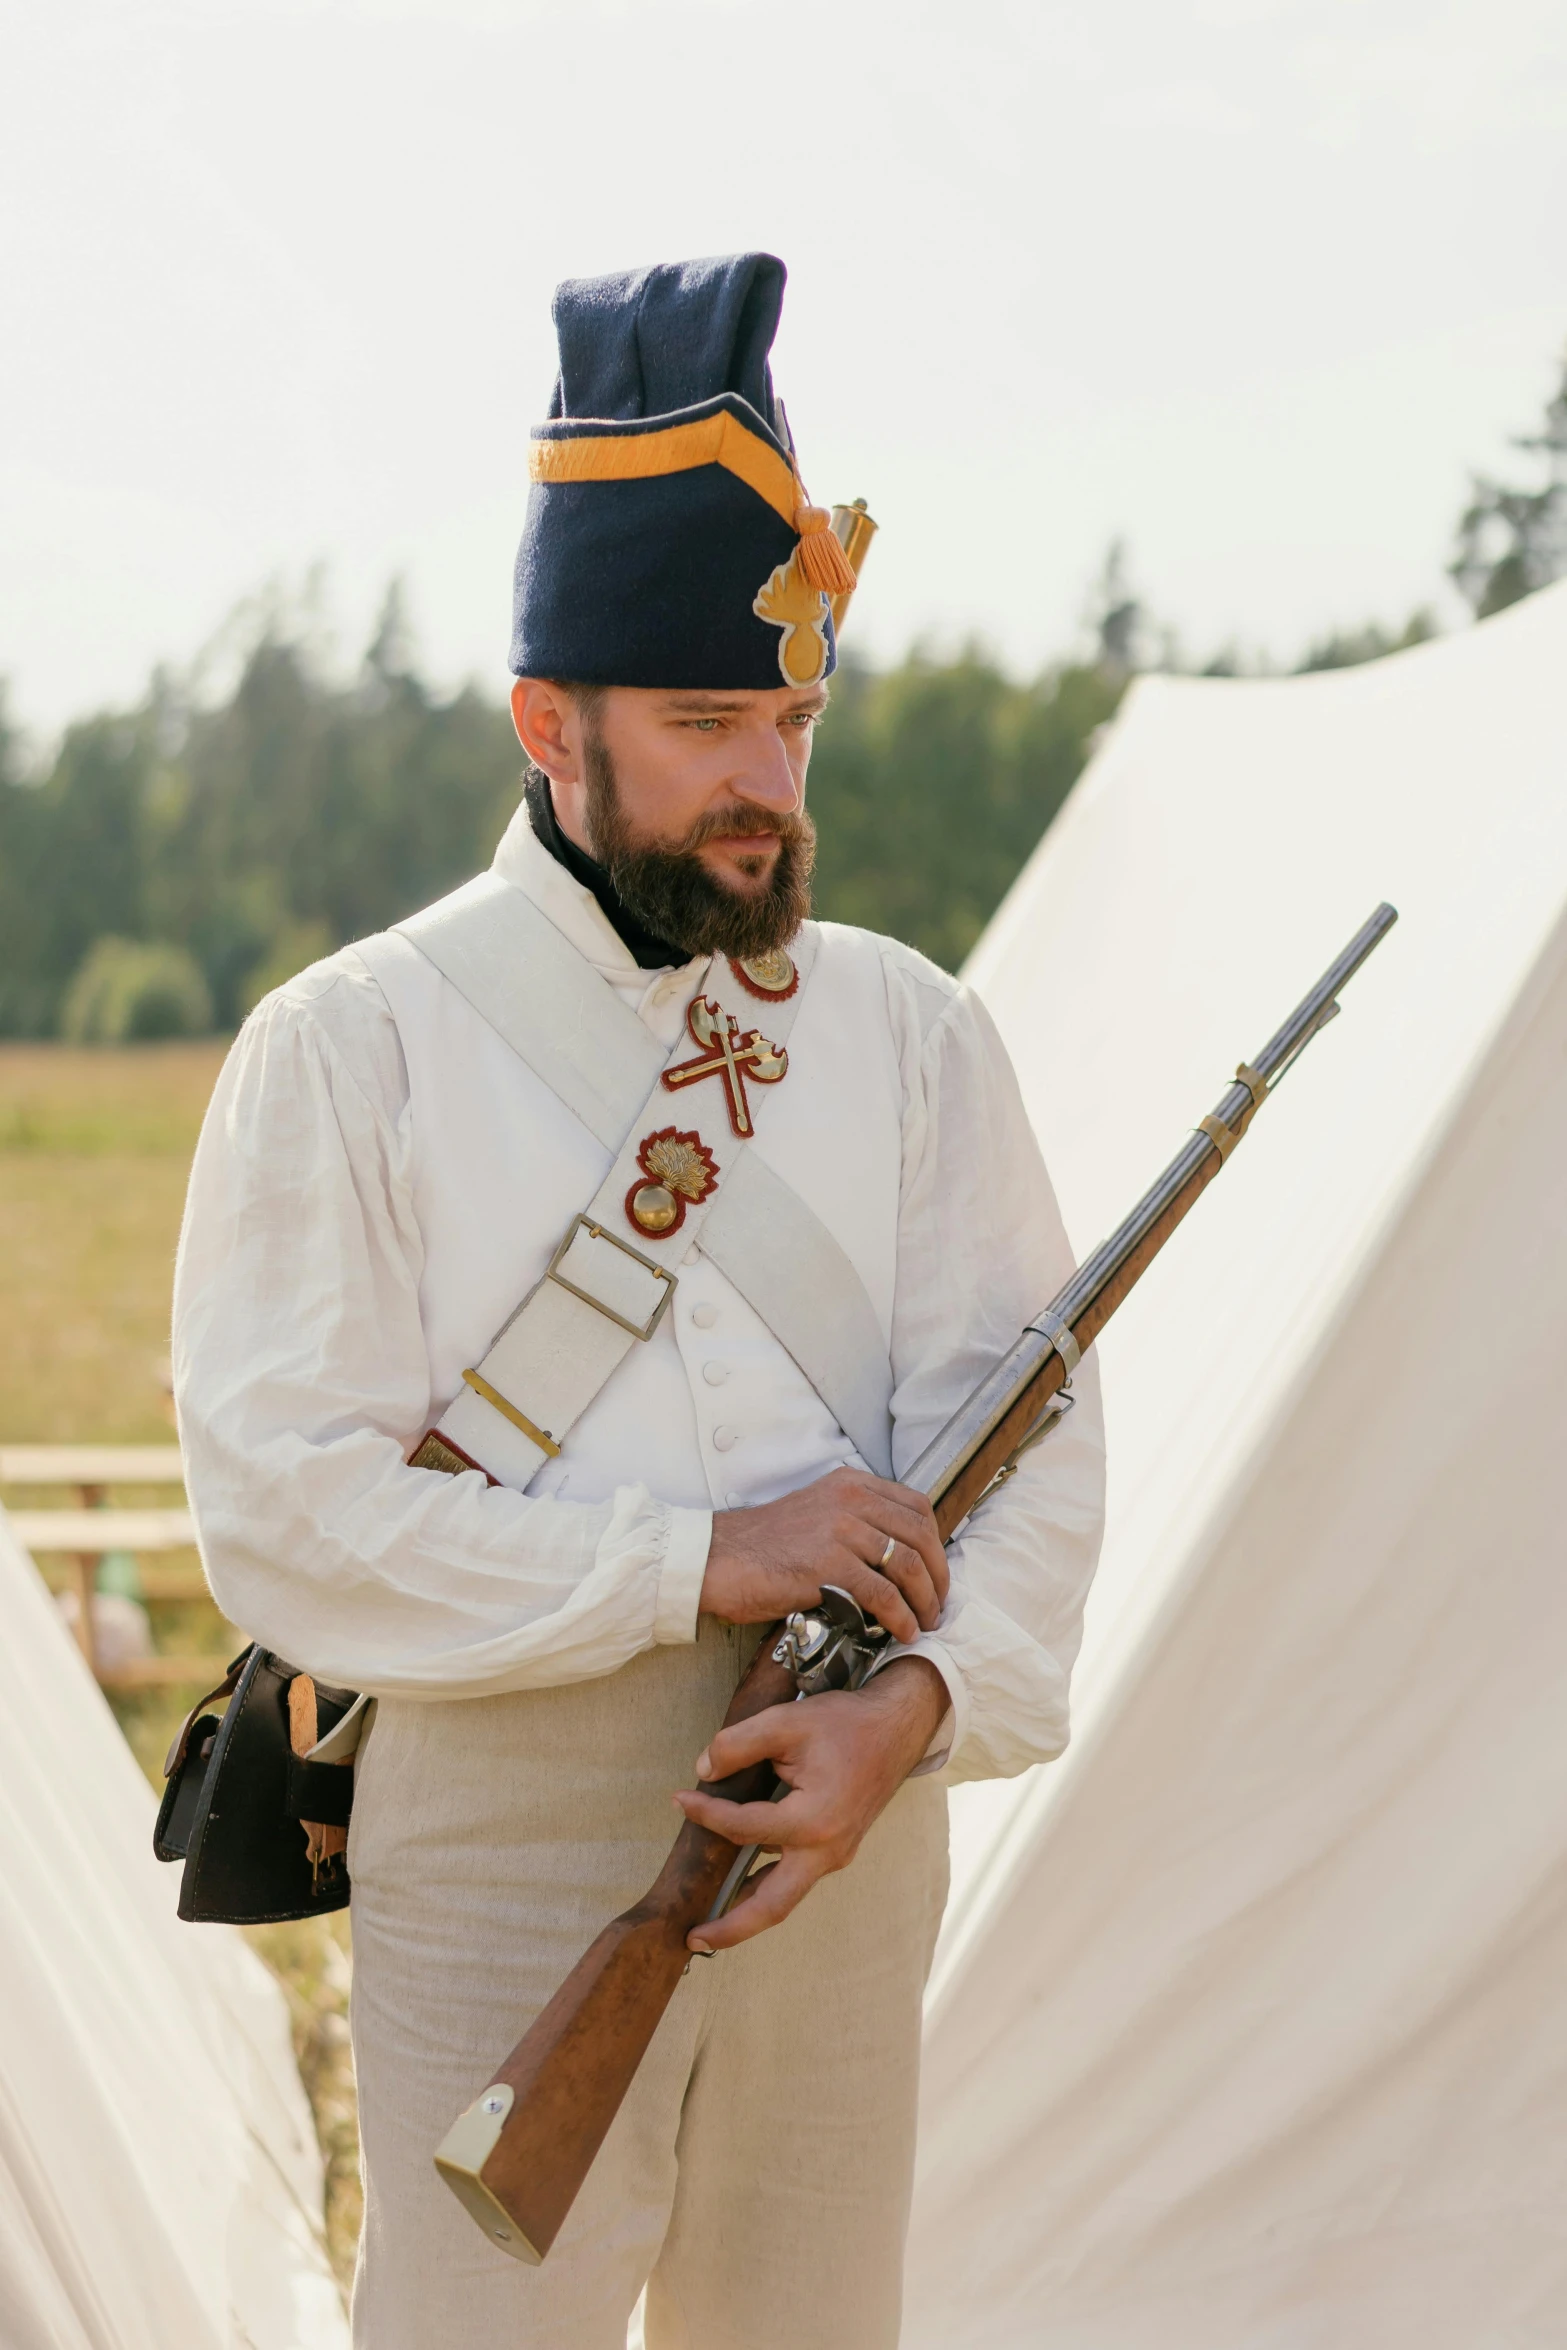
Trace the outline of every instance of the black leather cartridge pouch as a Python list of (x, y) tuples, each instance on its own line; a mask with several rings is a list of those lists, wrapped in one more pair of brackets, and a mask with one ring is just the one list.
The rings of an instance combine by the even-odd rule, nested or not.
[[(346, 1906), (351, 1892), (344, 1854), (312, 1866), (303, 1821), (347, 1827), (355, 1776), (352, 1765), (303, 1761), (292, 1753), (287, 1692), (299, 1669), (255, 1644), (232, 1662), (223, 1684), (198, 1703), (175, 1739), (166, 1764), (166, 1788), (154, 1830), (154, 1850), (159, 1860), (184, 1862), (178, 1906), (182, 1920), (244, 1924), (271, 1923), (320, 1915)], [(318, 1739), (328, 1735), (355, 1701), (355, 1693), (315, 1683)]]

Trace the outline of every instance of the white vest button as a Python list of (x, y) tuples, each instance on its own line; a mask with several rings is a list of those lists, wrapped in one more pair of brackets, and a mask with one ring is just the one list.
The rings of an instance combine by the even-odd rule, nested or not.
[(731, 1491), (725, 1497), (727, 1507), (731, 1509), (737, 1509), (744, 1506), (743, 1498), (740, 1493)]
[(716, 1387), (724, 1383), (729, 1375), (728, 1365), (715, 1360), (707, 1362), (703, 1367), (703, 1378), (709, 1386)]
[(721, 1426), (714, 1431), (712, 1442), (715, 1449), (725, 1453), (734, 1446), (738, 1439), (736, 1430), (727, 1426)]
[(714, 1325), (718, 1317), (718, 1309), (710, 1303), (700, 1303), (693, 1307), (690, 1319), (697, 1328), (707, 1329)]

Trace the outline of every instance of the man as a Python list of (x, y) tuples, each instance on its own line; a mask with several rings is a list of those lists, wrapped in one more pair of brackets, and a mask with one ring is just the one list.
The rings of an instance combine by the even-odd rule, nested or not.
[[(1064, 1746), (1067, 1680), (1099, 1537), (1102, 1459), (1092, 1369), (1079, 1372), (1080, 1409), (942, 1552), (925, 1500), (895, 1480), (1070, 1268), (1067, 1245), (1007, 1061), (978, 1003), (894, 941), (806, 921), (813, 832), (803, 809), (812, 731), (826, 704), (841, 553), (806, 500), (768, 364), (785, 272), (755, 254), (563, 286), (555, 299), (562, 369), (549, 422), (534, 435), (511, 661), (528, 788), (489, 874), (403, 927), (319, 963), (258, 1007), (229, 1058), (197, 1152), (176, 1284), (176, 1364), (190, 1487), (213, 1588), (231, 1618), (306, 1669), (378, 1700), (359, 1758), (349, 1852), (366, 2223), (355, 2297), (356, 2339), (370, 2350), (619, 2350), (640, 2291), (653, 2350), (870, 2350), (895, 2344), (912, 2157), (921, 1992), (945, 1896), (945, 1777), (1013, 1774)], [(684, 1812), (746, 1841), (752, 1818), (696, 1788), (765, 1752), (793, 1791), (767, 1815), (777, 1865), (692, 1947), (724, 1954), (690, 1968), (549, 2260), (530, 2270), (497, 2255), (436, 2178), (431, 2151), (602, 1925), (647, 1888)], [(818, 1697), (713, 1737), (761, 1626), (818, 1595), (843, 1584), (896, 1636), (898, 1655), (862, 1692)]]

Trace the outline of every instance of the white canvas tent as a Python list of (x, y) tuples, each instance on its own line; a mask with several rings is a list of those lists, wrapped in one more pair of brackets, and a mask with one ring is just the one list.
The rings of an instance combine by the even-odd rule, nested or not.
[(234, 1931), (178, 1923), (176, 1874), (151, 1856), (152, 1797), (58, 1613), (0, 1510), (0, 1620), (5, 1624), (6, 1694), (0, 1709), (0, 1908), (0, 2342), (6, 2350), (345, 2350), (349, 2333), (321, 2240), (321, 2165), (277, 1986)]
[(954, 1797), (955, 1887), (931, 1992), (906, 2350), (1555, 2350), (1567, 2337), (1567, 1166), (1567, 583), (1465, 633), (1361, 669), (1281, 682), (1145, 680), (982, 941), (969, 971), (1007, 1038), (1080, 1251), (1106, 1231), (1380, 897), (1403, 918), (1102, 1343), (1112, 1472), (1109, 1532), (1077, 1684), (1075, 1745), (1055, 1768)]

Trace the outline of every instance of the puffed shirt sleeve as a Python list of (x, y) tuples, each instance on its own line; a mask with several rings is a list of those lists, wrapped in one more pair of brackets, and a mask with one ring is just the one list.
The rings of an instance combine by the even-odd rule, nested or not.
[[(898, 1264), (892, 1343), (895, 1474), (900, 1476), (1074, 1269), (1071, 1249), (1008, 1056), (981, 1002), (905, 951), (888, 960), (889, 1002), (903, 1063), (905, 1107)], [(1076, 1406), (1045, 1443), (1024, 1457), (1015, 1476), (978, 1507), (949, 1551), (952, 1585), (940, 1627), (900, 1653), (927, 1655), (946, 1681), (952, 1708), (925, 1769), (945, 1764), (948, 1781), (1015, 1774), (1064, 1750), (1069, 1732), (1068, 1691), (1103, 1528), (1105, 1456), (1097, 1361), (1090, 1351), (1071, 1381)]]
[(430, 1421), (429, 1371), (418, 1306), (422, 1245), (412, 1202), (406, 1078), (392, 1018), (370, 974), (337, 957), (263, 1003), (241, 1032), (220, 1078), (195, 1155), (176, 1269), (173, 1354), (179, 1426), (204, 1562), (219, 1605), (253, 1637), (326, 1680), (376, 1694), (443, 1699), (557, 1684), (608, 1674), (654, 1643), (691, 1640), (712, 1524), (709, 1511), (670, 1507), (635, 1485), (598, 1504), (524, 1496), (469, 1472), (453, 1477), (407, 1467), (404, 1455)]

